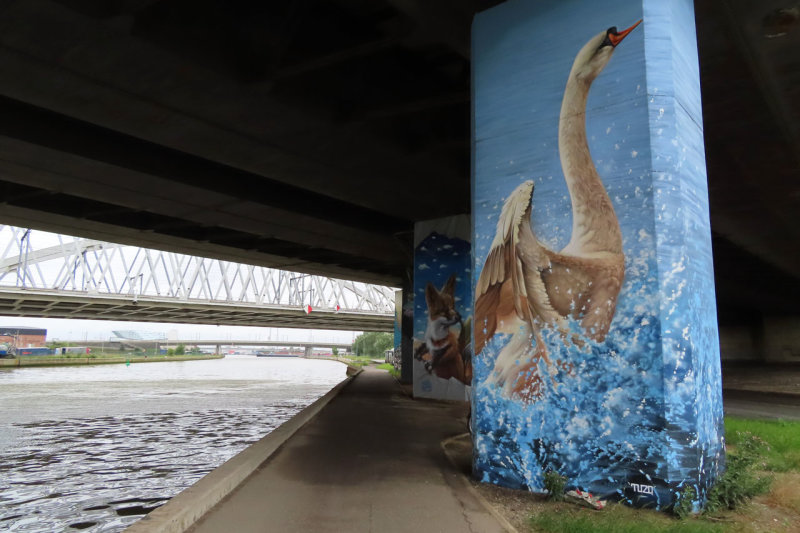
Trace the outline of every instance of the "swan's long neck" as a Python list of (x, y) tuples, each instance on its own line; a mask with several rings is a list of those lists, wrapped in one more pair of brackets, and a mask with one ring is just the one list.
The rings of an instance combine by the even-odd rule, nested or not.
[(588, 255), (603, 252), (622, 253), (622, 241), (620, 227), (612, 204), (592, 160), (587, 141), (585, 124), (587, 97), (593, 78), (577, 77), (572, 72), (568, 80), (562, 104), (559, 125), (559, 149), (561, 164), (571, 199), (573, 219), (573, 226), (571, 240), (561, 253), (575, 255)]

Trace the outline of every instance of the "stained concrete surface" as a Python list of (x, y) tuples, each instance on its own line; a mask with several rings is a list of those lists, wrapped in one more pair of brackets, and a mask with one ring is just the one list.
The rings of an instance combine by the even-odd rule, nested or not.
[(766, 365), (729, 362), (723, 365), (723, 406), (725, 414), (756, 418), (800, 420), (800, 365), (796, 364)]
[(461, 475), (444, 455), (441, 444), (444, 439), (466, 431), (464, 406), (446, 403), (415, 401), (406, 396), (391, 376), (381, 370), (365, 370), (315, 418), (300, 430), (267, 462), (263, 465), (234, 492), (214, 508), (189, 531), (196, 532), (379, 532), (383, 533), (416, 531), (435, 532), (499, 532), (505, 530), (463, 482)]

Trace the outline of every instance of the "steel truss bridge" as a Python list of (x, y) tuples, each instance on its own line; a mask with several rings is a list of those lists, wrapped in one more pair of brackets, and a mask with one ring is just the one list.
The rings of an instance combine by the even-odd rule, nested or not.
[(394, 289), (387, 287), (173, 253), (0, 225), (0, 314), (27, 317), (116, 320), (320, 329), (392, 331), (394, 318)]

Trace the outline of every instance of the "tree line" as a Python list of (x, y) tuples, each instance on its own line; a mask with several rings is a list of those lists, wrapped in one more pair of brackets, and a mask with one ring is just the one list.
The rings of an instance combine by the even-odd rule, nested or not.
[(389, 333), (369, 332), (360, 335), (353, 341), (353, 353), (358, 356), (367, 356), (382, 357), (385, 351), (393, 347), (393, 335)]

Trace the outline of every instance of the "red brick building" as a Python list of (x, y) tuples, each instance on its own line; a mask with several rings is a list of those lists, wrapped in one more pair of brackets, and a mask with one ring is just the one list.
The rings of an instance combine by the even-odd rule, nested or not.
[(26, 327), (6, 326), (0, 326), (0, 343), (5, 343), (10, 345), (14, 345), (19, 348), (28, 347), (44, 346), (46, 341), (47, 329)]

